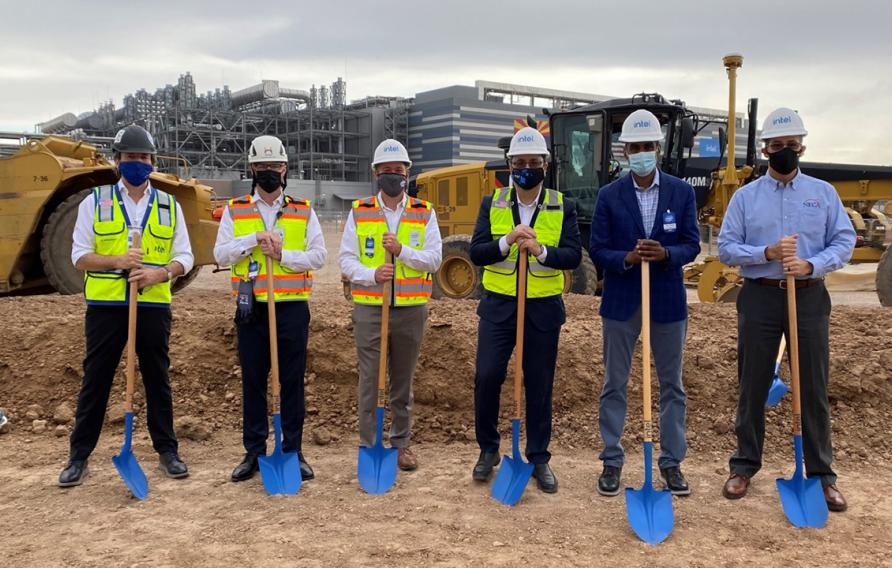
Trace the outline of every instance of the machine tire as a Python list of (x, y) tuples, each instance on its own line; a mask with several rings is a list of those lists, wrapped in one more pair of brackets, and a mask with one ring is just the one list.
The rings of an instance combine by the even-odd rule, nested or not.
[(892, 253), (890, 253), (891, 247), (887, 247), (884, 252), (878, 264), (876, 275), (876, 287), (879, 300), (882, 306), (887, 307), (892, 307)]
[(565, 280), (564, 293), (569, 293), (593, 296), (597, 290), (598, 280), (596, 268), (587, 254), (583, 253), (582, 259), (577, 269), (564, 271)]
[(74, 194), (63, 201), (54, 209), (43, 228), (40, 246), (40, 253), (45, 275), (54, 289), (61, 294), (66, 295), (83, 293), (84, 284), (83, 273), (75, 269), (71, 261), (72, 238), (79, 205), (92, 190), (88, 189)]
[(442, 244), (443, 258), (440, 268), (433, 276), (433, 287), (432, 296), (436, 299), (445, 297), (456, 299), (479, 299), (483, 292), (482, 278), (483, 274), (482, 267), (475, 266), (470, 257), (471, 235), (452, 235), (443, 239)]

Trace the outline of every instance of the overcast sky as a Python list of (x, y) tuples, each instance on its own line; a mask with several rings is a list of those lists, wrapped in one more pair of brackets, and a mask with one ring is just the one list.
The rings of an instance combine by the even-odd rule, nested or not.
[(111, 98), (118, 107), (124, 94), (176, 82), (180, 73), (191, 71), (200, 93), (227, 84), (235, 91), (265, 79), (278, 79), (282, 86), (302, 89), (330, 83), (342, 75), (347, 82), (348, 100), (370, 95), (412, 96), (417, 92), (454, 84), (472, 85), (479, 79), (619, 96), (647, 91), (685, 100), (689, 105), (727, 108), (727, 79), (720, 58), (733, 51), (746, 57), (739, 78), (737, 112), (744, 112), (747, 97), (760, 98), (760, 121), (773, 107), (789, 106), (799, 110), (809, 131), (807, 160), (892, 165), (888, 141), (892, 130), (892, 3), (888, 0), (852, 0), (829, 2), (794, 0), (723, 2), (691, 0), (602, 2), (465, 0), (397, 2), (322, 0), (316, 2), (234, 1), (196, 2), (157, 0), (151, 3), (109, 2), (0, 0), (0, 130), (33, 131), (34, 124), (65, 112), (82, 113)]

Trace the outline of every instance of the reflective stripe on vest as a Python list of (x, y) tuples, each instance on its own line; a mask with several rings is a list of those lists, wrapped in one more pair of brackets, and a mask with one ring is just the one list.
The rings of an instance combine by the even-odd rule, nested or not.
[[(283, 250), (306, 251), (306, 229), (310, 214), (311, 205), (308, 200), (296, 199), (286, 196), (284, 205), (275, 223), (275, 228), (283, 232)], [(273, 281), (272, 285), (275, 301), (289, 301), (306, 300), (310, 295), (313, 279), (311, 271), (295, 272), (281, 265), (279, 261), (273, 260)], [(230, 216), (233, 221), (233, 234), (237, 237), (267, 230), (256, 204), (248, 196), (231, 200), (228, 205)], [(258, 274), (254, 283), (254, 294), (257, 300), (263, 302), (267, 301), (268, 287), (266, 268), (266, 260), (259, 245), (253, 249), (251, 254), (242, 259), (231, 267), (231, 286), (233, 295), (237, 294), (240, 281), (248, 279), (250, 260), (258, 262)]]
[[(359, 259), (364, 266), (376, 268), (384, 263), (386, 257), (382, 242), (383, 235), (389, 231), (385, 216), (375, 196), (353, 202), (353, 217), (356, 224)], [(417, 305), (426, 303), (432, 294), (432, 279), (430, 273), (417, 271), (395, 258), (394, 263), (393, 304), (397, 306)], [(409, 247), (415, 250), (422, 250), (424, 245), (424, 234), (431, 215), (431, 204), (422, 200), (409, 197), (405, 208), (400, 218), (396, 239), (405, 247)], [(361, 304), (381, 305), (383, 301), (383, 285), (364, 285), (351, 283), (351, 292), (354, 302)]]
[[(131, 224), (143, 222), (141, 234), (141, 247), (143, 251), (143, 265), (147, 267), (162, 267), (170, 263), (172, 252), (172, 244), (176, 221), (176, 200), (169, 194), (150, 188), (149, 202), (143, 220), (130, 220)], [(94, 213), (93, 228), (95, 239), (95, 253), (106, 256), (125, 255), (130, 245), (127, 217), (117, 185), (94, 188)], [(129, 301), (127, 281), (125, 272), (113, 271), (85, 271), (85, 299), (89, 305), (127, 305)], [(171, 281), (159, 283), (142, 289), (138, 297), (138, 305), (145, 307), (167, 307), (171, 301)]]
[[(563, 221), (563, 194), (555, 190), (545, 189), (546, 193), (535, 220), (533, 228), (540, 244), (555, 247), (559, 244)], [(486, 290), (503, 295), (515, 296), (517, 292), (517, 269), (518, 247), (516, 243), (511, 246), (508, 256), (504, 260), (484, 267), (483, 285)], [(534, 255), (529, 255), (528, 270), (527, 297), (532, 298), (547, 297), (561, 294), (564, 286), (564, 272), (540, 264)], [(514, 196), (512, 187), (496, 189), (493, 195), (490, 213), (491, 234), (493, 239), (497, 240), (514, 230), (513, 205), (512, 200)]]

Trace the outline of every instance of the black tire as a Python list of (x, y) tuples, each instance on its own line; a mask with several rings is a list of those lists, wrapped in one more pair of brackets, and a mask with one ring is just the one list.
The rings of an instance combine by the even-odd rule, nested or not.
[(576, 269), (564, 272), (565, 282), (564, 293), (570, 293), (586, 295), (590, 296), (595, 295), (598, 283), (597, 271), (589, 256), (583, 252), (582, 260), (580, 264)]
[(470, 258), (471, 235), (452, 235), (443, 239), (442, 243), (443, 259), (439, 270), (433, 276), (433, 287), (432, 296), (436, 299), (446, 297), (456, 299), (478, 299), (482, 296), (483, 290), (482, 280), (483, 274), (482, 267), (475, 266)]
[(61, 294), (66, 295), (83, 293), (84, 283), (83, 273), (75, 269), (71, 262), (72, 238), (79, 205), (92, 190), (88, 189), (79, 192), (69, 197), (60, 203), (50, 215), (43, 229), (40, 247), (40, 254), (44, 272), (53, 288)]
[(172, 294), (177, 294), (195, 280), (201, 270), (201, 266), (195, 266), (186, 274), (176, 279), (171, 287)]
[(887, 247), (884, 252), (878, 264), (876, 275), (876, 287), (879, 300), (882, 306), (887, 307), (892, 307), (892, 257), (890, 251), (892, 247)]

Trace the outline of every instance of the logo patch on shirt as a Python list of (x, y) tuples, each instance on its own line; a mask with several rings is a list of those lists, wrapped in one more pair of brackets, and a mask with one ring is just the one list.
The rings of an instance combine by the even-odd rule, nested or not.
[(809, 199), (805, 201), (804, 200), (803, 205), (808, 208), (820, 209), (821, 207), (821, 201), (818, 199)]
[(112, 199), (108, 198), (110, 199), (104, 199), (100, 200), (100, 204), (98, 204), (102, 207), (110, 207), (114, 204), (113, 203)]

